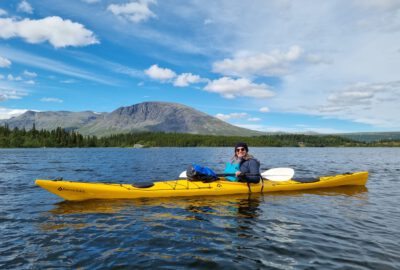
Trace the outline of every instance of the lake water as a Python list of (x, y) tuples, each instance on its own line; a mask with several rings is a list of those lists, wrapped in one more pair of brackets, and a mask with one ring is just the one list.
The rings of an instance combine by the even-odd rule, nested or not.
[(61, 177), (68, 180), (131, 183), (135, 182), (174, 179), (192, 162), (211, 167), (220, 172), (233, 153), (231, 148), (157, 148), (141, 149), (98, 148), (94, 149), (0, 149), (0, 269), (42, 269), (46, 268), (99, 269), (111, 268), (126, 269), (148, 268), (179, 269), (193, 268), (198, 269), (400, 269), (400, 213), (398, 204), (400, 200), (400, 148), (250, 148), (250, 152), (262, 161), (262, 169), (277, 167), (293, 167), (298, 177), (326, 175), (355, 171), (368, 170), (370, 175), (367, 187), (341, 188), (287, 193), (159, 199), (147, 199), (112, 201), (67, 202), (34, 185), (35, 178), (50, 179)]

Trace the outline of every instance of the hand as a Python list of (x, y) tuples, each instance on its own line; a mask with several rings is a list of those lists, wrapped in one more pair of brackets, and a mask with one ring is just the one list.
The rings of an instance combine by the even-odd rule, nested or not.
[(240, 171), (236, 171), (235, 174), (236, 177), (238, 177), (242, 174), (241, 173)]

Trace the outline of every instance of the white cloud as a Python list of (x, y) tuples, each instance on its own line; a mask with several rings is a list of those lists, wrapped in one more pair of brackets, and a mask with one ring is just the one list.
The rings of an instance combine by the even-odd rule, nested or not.
[(11, 81), (21, 81), (22, 79), (22, 77), (20, 76), (13, 76), (12, 74), (8, 74), (7, 77), (8, 80)]
[(166, 82), (167, 81), (171, 82), (172, 79), (174, 79), (173, 84), (174, 86), (181, 87), (185, 87), (191, 84), (193, 84), (198, 83), (203, 81), (207, 81), (208, 80), (202, 78), (198, 75), (197, 75), (190, 73), (182, 73), (178, 75), (172, 70), (167, 68), (163, 68), (159, 67), (156, 63), (149, 68), (143, 71), (148, 76), (153, 79), (162, 81)]
[[(364, 92), (353, 85), (358, 81), (364, 82), (368, 85), (378, 84), (389, 88), (393, 88), (393, 82), (399, 80), (400, 58), (400, 22), (399, 18), (400, 0), (354, 0), (348, 1), (340, 0), (335, 2), (325, 1), (317, 6), (311, 1), (261, 1), (251, 6), (236, 0), (228, 3), (220, 2), (203, 6), (199, 3), (197, 7), (202, 17), (213, 20), (212, 30), (208, 27), (202, 27), (213, 40), (212, 45), (219, 48), (226, 56), (214, 63), (214, 71), (224, 74), (248, 76), (252, 78), (259, 76), (267, 76), (266, 81), (273, 86), (277, 94), (268, 105), (272, 111), (302, 113), (369, 124), (378, 128), (387, 127), (393, 130), (400, 128), (400, 121), (395, 117), (400, 114), (399, 100), (395, 91)], [(293, 43), (302, 49), (297, 59), (292, 57), (275, 64), (266, 61), (267, 56), (274, 56), (273, 51), (277, 51), (284, 57)], [(223, 33), (216, 37), (213, 33)], [(233, 19), (240, 16), (240, 20)], [(348, 5), (344, 10), (343, 5)]]
[(266, 98), (274, 96), (274, 92), (270, 90), (266, 84), (258, 84), (254, 83), (247, 79), (243, 78), (235, 79), (227, 77), (222, 77), (222, 78), (215, 80), (209, 82), (204, 88), (206, 91), (220, 94), (222, 96), (225, 98), (233, 98), (242, 96), (245, 97), (262, 98)]
[(400, 90), (400, 82), (394, 82), (390, 84), (374, 84), (358, 83), (347, 87), (341, 90), (336, 91), (329, 95), (326, 101), (325, 105), (320, 108), (320, 111), (336, 111), (336, 109), (343, 110), (347, 108), (354, 108), (360, 106), (366, 106), (371, 105), (379, 100), (378, 97), (380, 94), (381, 98), (392, 99), (396, 99), (396, 96), (400, 97), (400, 93), (396, 94), (396, 90)]
[(4, 16), (7, 15), (7, 11), (3, 10), (5, 9), (0, 9), (0, 16)]
[(63, 101), (62, 99), (49, 97), (43, 97), (45, 98), (41, 98), (40, 101), (45, 102), (49, 102), (62, 103)]
[(365, 92), (366, 91), (350, 90), (352, 91), (343, 92), (335, 94), (333, 94), (328, 97), (328, 101), (336, 106), (340, 105), (344, 105), (346, 104), (351, 105), (363, 103), (371, 103), (374, 97), (374, 93), (369, 91)]
[(148, 20), (149, 18), (156, 17), (156, 15), (149, 9), (149, 5), (151, 4), (155, 4), (157, 2), (154, 0), (140, 0), (137, 2), (132, 2), (125, 4), (112, 4), (107, 7), (107, 10), (120, 17), (131, 21), (137, 23), (139, 22)]
[(105, 61), (105, 62), (109, 68), (113, 71), (118, 73), (127, 75), (134, 78), (143, 78), (144, 76), (143, 71), (129, 67), (118, 64)]
[[(26, 112), (28, 110), (24, 109), (10, 109), (2, 107), (0, 107), (0, 119), (7, 119), (18, 116)], [(0, 99), (1, 97), (1, 92), (0, 94)]]
[(225, 114), (219, 113), (215, 115), (215, 117), (221, 120), (225, 121), (233, 119), (241, 119), (249, 116), (248, 115), (247, 113), (235, 113)]
[(23, 82), (30, 85), (34, 85), (35, 83), (35, 81), (33, 80), (30, 80)]
[(100, 0), (81, 0), (84, 2), (91, 4), (100, 2)]
[(154, 65), (152, 65), (149, 69), (145, 70), (145, 74), (149, 76), (151, 78), (157, 80), (166, 81), (174, 78), (175, 76), (176, 78), (176, 73), (170, 69), (166, 68), (161, 68), (156, 64)]
[(241, 112), (243, 113), (235, 113), (225, 114), (219, 113), (215, 115), (215, 117), (221, 120), (226, 121), (236, 119), (242, 119), (246, 118), (247, 120), (248, 121), (253, 122), (257, 122), (262, 120), (262, 119), (255, 117), (248, 117), (251, 116), (247, 113)]
[(262, 107), (258, 110), (261, 112), (265, 113), (270, 111), (271, 110), (267, 107), (266, 106)]
[(263, 120), (261, 118), (255, 117), (251, 117), (247, 119), (248, 121), (253, 122), (257, 122)]
[(391, 10), (395, 10), (400, 8), (400, 2), (397, 0), (354, 0), (355, 3), (361, 7), (369, 8), (374, 9), (379, 9), (386, 10), (390, 9)]
[(178, 76), (177, 77), (174, 82), (174, 86), (183, 87), (185, 87), (189, 85), (190, 84), (198, 83), (198, 82), (202, 81), (201, 77), (197, 75), (193, 75), (192, 73), (183, 73)]
[(400, 120), (398, 117), (400, 110), (398, 105), (400, 102), (400, 81), (392, 81), (394, 82), (376, 83), (357, 83), (331, 93), (321, 105), (305, 106), (300, 107), (300, 112), (334, 118), (343, 119), (366, 124), (372, 125), (377, 127), (392, 128), (400, 127)]
[(4, 101), (12, 99), (21, 99), (22, 97), (28, 95), (23, 91), (19, 91), (0, 86), (0, 101)]
[(35, 72), (31, 72), (27, 70), (24, 70), (23, 75), (26, 77), (34, 78), (38, 76), (37, 75)]
[(74, 77), (99, 83), (106, 85), (117, 86), (117, 82), (112, 78), (104, 78), (86, 71), (80, 68), (78, 68), (50, 59), (33, 55), (29, 53), (9, 48), (10, 47), (2, 46), (0, 44), (0, 50), (6, 53), (11, 60), (25, 65), (34, 67), (65, 75)]
[(260, 53), (254, 54), (247, 52), (241, 52), (232, 59), (225, 59), (221, 61), (218, 61), (213, 64), (213, 71), (224, 75), (237, 76), (282, 76), (289, 73), (292, 65), (302, 59), (303, 51), (299, 46), (296, 45), (289, 48), (288, 52), (282, 52), (278, 50), (275, 50), (269, 53)]
[(1, 80), (4, 79), (4, 75), (0, 74), (0, 78)]
[(209, 19), (205, 19), (204, 21), (204, 25), (212, 24), (213, 22), (213, 20)]
[[(201, 27), (203, 36), (208, 36), (212, 47), (223, 53), (224, 57), (218, 59), (219, 54), (215, 54), (213, 70), (230, 76), (244, 76), (262, 81), (258, 76), (266, 76), (266, 82), (275, 88), (277, 94), (268, 105), (272, 111), (302, 113), (366, 123), (368, 119), (374, 119), (373, 123), (382, 122), (374, 127), (382, 127), (382, 124), (400, 127), (400, 122), (393, 115), (400, 115), (400, 109), (393, 100), (398, 100), (392, 91), (392, 100), (382, 100), (387, 94), (372, 92), (360, 94), (357, 89), (347, 89), (346, 85), (353, 85), (359, 81), (372, 85), (378, 82), (387, 86), (399, 79), (398, 72), (400, 68), (400, 22), (399, 18), (400, 0), (340, 0), (335, 2), (325, 1), (317, 6), (311, 1), (259, 1), (252, 5), (235, 0), (227, 2), (220, 1), (204, 5), (198, 2), (194, 4), (199, 15), (198, 21), (204, 22), (205, 17), (213, 22), (212, 27)], [(295, 43), (299, 49), (298, 53), (287, 54)], [(342, 106), (336, 106), (333, 101), (347, 103), (345, 111)], [(350, 92), (346, 94), (334, 89), (345, 89)], [(353, 101), (356, 106), (349, 106)], [(267, 59), (277, 60), (268, 62)], [(347, 5), (345, 10), (342, 5)], [(263, 105), (260, 100), (259, 106)]]
[(21, 12), (32, 14), (33, 13), (33, 9), (32, 6), (26, 1), (25, 0), (21, 1), (18, 5), (17, 9), (20, 13)]
[(60, 81), (61, 83), (68, 84), (72, 84), (78, 82), (76, 80), (72, 79), (66, 79), (68, 80), (64, 80)]
[(9, 18), (0, 19), (0, 38), (7, 39), (15, 37), (20, 37), (30, 43), (41, 43), (47, 41), (57, 48), (72, 46), (84, 46), (99, 43), (93, 32), (87, 29), (81, 24), (69, 20), (65, 20), (57, 16), (54, 16), (36, 20), (26, 19), (20, 21)]
[(0, 56), (0, 66), (1, 68), (5, 68), (10, 67), (12, 63), (11, 62), (9, 59), (5, 58)]
[(272, 133), (279, 133), (283, 132), (288, 133), (298, 133), (302, 134), (315, 133), (313, 132), (324, 134), (345, 133), (349, 131), (338, 129), (333, 128), (315, 127), (297, 127), (290, 128), (283, 126), (276, 126), (257, 124), (234, 124), (237, 126), (248, 129), (255, 130), (263, 132)]
[(127, 66), (120, 64), (119, 63), (110, 61), (103, 58), (95, 55), (91, 53), (85, 53), (81, 51), (74, 51), (73, 55), (78, 59), (92, 65), (105, 67), (111, 71), (116, 73), (128, 75), (130, 77), (136, 78), (143, 79), (146, 77), (143, 71), (143, 70), (136, 69), (129, 66)]

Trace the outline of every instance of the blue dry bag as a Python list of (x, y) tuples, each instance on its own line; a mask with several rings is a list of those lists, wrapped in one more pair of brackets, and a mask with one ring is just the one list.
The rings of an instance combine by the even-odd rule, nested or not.
[(195, 164), (191, 164), (188, 168), (186, 172), (188, 180), (196, 181), (211, 182), (218, 179), (218, 177), (214, 171), (207, 167), (205, 167)]

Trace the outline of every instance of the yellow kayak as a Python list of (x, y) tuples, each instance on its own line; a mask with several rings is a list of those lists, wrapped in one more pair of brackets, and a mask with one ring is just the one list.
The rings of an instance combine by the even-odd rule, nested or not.
[(66, 200), (76, 201), (94, 199), (124, 199), (143, 198), (166, 197), (191, 196), (212, 195), (224, 195), (250, 193), (305, 190), (323, 188), (346, 186), (365, 186), (368, 178), (368, 172), (356, 172), (329, 176), (322, 176), (318, 178), (308, 179), (293, 179), (285, 181), (273, 181), (265, 180), (257, 184), (251, 184), (227, 181), (223, 178), (210, 183), (206, 183), (199, 181), (191, 181), (184, 179), (155, 182), (154, 183), (136, 184), (96, 183), (53, 180), (43, 180), (39, 179), (35, 181), (37, 185), (61, 197)]

